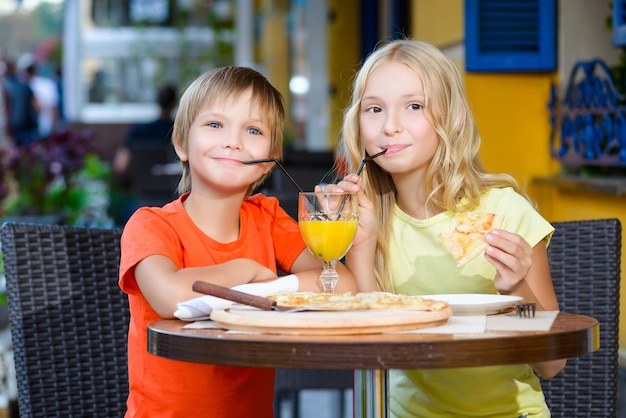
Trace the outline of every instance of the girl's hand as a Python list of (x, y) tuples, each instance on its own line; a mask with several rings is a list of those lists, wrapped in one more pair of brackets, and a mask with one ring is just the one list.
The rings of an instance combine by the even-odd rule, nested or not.
[(489, 245), (485, 251), (485, 257), (496, 269), (496, 275), (494, 279), (494, 284), (499, 293), (506, 294), (510, 294), (523, 282), (532, 266), (533, 248), (519, 235), (499, 229), (494, 229), (486, 235), (485, 239)]
[(332, 191), (338, 191), (340, 190), (357, 193), (359, 223), (353, 243), (345, 258), (347, 266), (353, 274), (360, 292), (376, 291), (378, 288), (374, 274), (374, 259), (377, 236), (377, 227), (378, 223), (372, 202), (367, 198), (361, 187), (361, 178), (355, 174), (349, 174), (341, 181), (335, 185), (327, 185), (325, 190)]
[(375, 216), (372, 203), (363, 192), (360, 186), (361, 182), (361, 178), (355, 174), (349, 174), (341, 181), (337, 185), (331, 184), (327, 185), (325, 190), (330, 192), (337, 191), (344, 191), (357, 193), (359, 220), (359, 226), (351, 249), (357, 250), (359, 246), (365, 242), (373, 240), (375, 244), (377, 227), (378, 222)]

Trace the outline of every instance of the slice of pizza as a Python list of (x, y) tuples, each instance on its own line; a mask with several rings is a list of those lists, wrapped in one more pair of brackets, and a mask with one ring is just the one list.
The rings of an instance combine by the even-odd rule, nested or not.
[(456, 218), (457, 224), (453, 231), (447, 234), (440, 233), (439, 237), (453, 256), (458, 266), (462, 266), (483, 252), (488, 245), (484, 239), (485, 235), (493, 228), (499, 228), (502, 224), (503, 216), (491, 213), (482, 213), (466, 212), (456, 214)]

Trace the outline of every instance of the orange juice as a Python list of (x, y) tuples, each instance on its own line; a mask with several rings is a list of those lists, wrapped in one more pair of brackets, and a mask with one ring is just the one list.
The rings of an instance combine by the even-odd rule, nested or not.
[(350, 247), (354, 238), (358, 224), (357, 219), (351, 220), (299, 220), (300, 230), (302, 235), (308, 248), (315, 256), (324, 261), (330, 261), (339, 259), (344, 256)]

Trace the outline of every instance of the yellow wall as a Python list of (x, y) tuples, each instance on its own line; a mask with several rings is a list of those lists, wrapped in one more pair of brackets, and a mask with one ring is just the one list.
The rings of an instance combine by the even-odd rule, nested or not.
[(360, 40), (361, 35), (360, 28), (360, 9), (358, 0), (327, 0), (329, 9), (334, 18), (330, 20), (328, 27), (328, 74), (331, 93), (329, 107), (329, 145), (333, 150), (336, 146), (340, 135), (343, 112), (349, 102), (351, 92), (350, 87), (360, 63), (360, 53), (361, 49)]
[(549, 154), (549, 144), (550, 126), (547, 106), (552, 78), (551, 74), (535, 74), (529, 73), (509, 74), (495, 73), (487, 74), (471, 73), (465, 75), (465, 83), (471, 107), (482, 138), (481, 158), (489, 171), (506, 172), (514, 176), (520, 181), (528, 183), (536, 176), (545, 176), (554, 172), (555, 166)]
[[(263, 22), (260, 41), (255, 50), (255, 61), (259, 63), (264, 70), (274, 86), (283, 96), (285, 103), (285, 109), (288, 114), (291, 107), (290, 101), (289, 82), (290, 75), (289, 64), (289, 55), (285, 52), (290, 50), (289, 37), (285, 23), (289, 9), (287, 1), (267, 0), (257, 0), (255, 7), (260, 18)], [(291, 123), (291, 119), (286, 117), (285, 135), (287, 138), (294, 129)]]
[(436, 1), (428, 0), (413, 0), (411, 9), (412, 35), (414, 38), (426, 41), (440, 47), (446, 46), (463, 40), (463, 34), (464, 30), (463, 21), (463, 0), (440, 0)]

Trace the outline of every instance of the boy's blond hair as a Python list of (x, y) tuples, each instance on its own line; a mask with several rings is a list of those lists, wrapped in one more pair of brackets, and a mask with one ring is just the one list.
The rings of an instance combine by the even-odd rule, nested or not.
[[(447, 210), (458, 212), (473, 210), (479, 202), (481, 194), (493, 187), (512, 187), (522, 195), (528, 197), (510, 175), (487, 173), (478, 155), (481, 140), (468, 104), (459, 71), (453, 62), (434, 46), (420, 41), (404, 39), (393, 41), (378, 49), (367, 58), (355, 79), (351, 102), (344, 115), (341, 150), (345, 154), (350, 172), (354, 171), (365, 155), (365, 148), (362, 139), (359, 124), (361, 102), (370, 73), (381, 65), (390, 62), (402, 63), (412, 69), (422, 82), (424, 90), (424, 111), (440, 140), (425, 177), (425, 189), (427, 197), (426, 210)], [(366, 195), (373, 201), (379, 224), (375, 257), (375, 274), (378, 285), (382, 290), (394, 291), (387, 262), (393, 211), (396, 200), (396, 190), (390, 175), (374, 163), (370, 163), (363, 173), (362, 186)]]
[[(174, 124), (172, 136), (173, 145), (180, 149), (186, 150), (188, 146), (188, 137), (190, 128), (200, 109), (204, 106), (231, 99), (235, 99), (248, 90), (252, 90), (251, 106), (256, 107), (261, 110), (261, 118), (271, 131), (271, 141), (269, 158), (282, 158), (283, 146), (283, 133), (285, 114), (282, 96), (263, 75), (252, 68), (229, 66), (209, 70), (201, 75), (191, 83), (181, 97)], [(188, 161), (182, 161), (183, 172), (178, 187), (178, 192), (182, 194), (191, 190), (192, 184)], [(249, 187), (246, 194), (248, 196), (268, 177), (269, 171)]]

